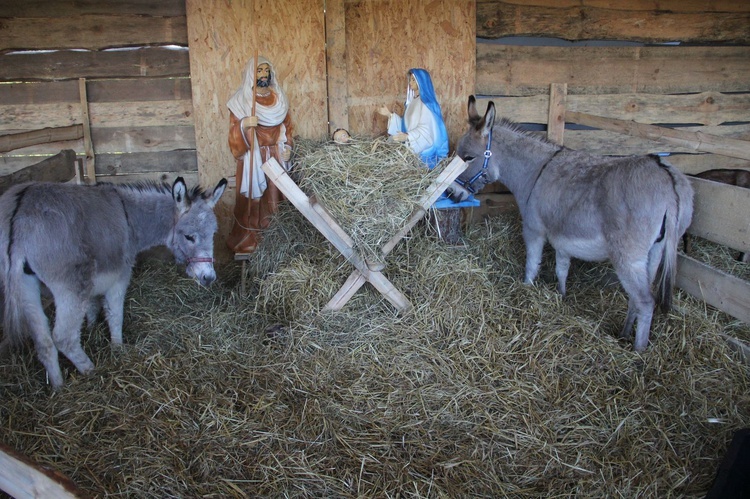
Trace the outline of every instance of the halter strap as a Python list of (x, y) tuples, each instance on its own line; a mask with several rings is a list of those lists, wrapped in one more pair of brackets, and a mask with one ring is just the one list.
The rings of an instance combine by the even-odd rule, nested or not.
[(481, 170), (477, 173), (469, 180), (465, 181), (458, 179), (454, 181), (473, 194), (477, 192), (473, 185), (479, 178), (486, 177), (486, 171), (488, 167), (488, 162), (492, 154), (491, 148), (492, 140), (492, 135), (494, 129), (490, 128), (488, 136), (487, 146), (484, 152), (484, 160), (483, 165)]
[(194, 263), (214, 263), (216, 259), (209, 257), (187, 257), (186, 261), (188, 265)]

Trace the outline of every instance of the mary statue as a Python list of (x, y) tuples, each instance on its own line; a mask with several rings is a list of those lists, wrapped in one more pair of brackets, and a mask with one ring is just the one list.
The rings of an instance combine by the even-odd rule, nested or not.
[(381, 114), (389, 118), (388, 127), (388, 132), (394, 140), (406, 143), (414, 152), (418, 154), (424, 163), (431, 169), (448, 154), (448, 137), (442, 114), (441, 108), (436, 98), (434, 88), (429, 74), (425, 69), (413, 68), (408, 71), (407, 95), (405, 102), (405, 109), (403, 117), (390, 111), (385, 105), (377, 111)]

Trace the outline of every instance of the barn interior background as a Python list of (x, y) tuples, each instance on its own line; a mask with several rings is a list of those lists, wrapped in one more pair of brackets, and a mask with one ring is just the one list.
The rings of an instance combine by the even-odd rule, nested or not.
[[(374, 111), (383, 104), (393, 106), (403, 100), (408, 67), (424, 67), (431, 72), (445, 114), (452, 145), (463, 131), (467, 95), (478, 94), (480, 109), (491, 98), (502, 115), (541, 131), (570, 147), (602, 154), (669, 153), (670, 161), (688, 174), (716, 168), (750, 169), (750, 6), (743, 2), (683, 0), (613, 2), (602, 0), (538, 0), (476, 1), (322, 0), (201, 2), (197, 0), (133, 1), (0, 1), (0, 163), (6, 183), (33, 177), (67, 180), (75, 173), (88, 182), (182, 177), (208, 185), (234, 174), (234, 163), (226, 144), (228, 117), (225, 101), (240, 83), (242, 69), (256, 48), (275, 63), (289, 98), (297, 132), (301, 138), (322, 139), (338, 126), (369, 137), (384, 133), (386, 123)], [(739, 250), (750, 251), (747, 192), (727, 186), (715, 187), (697, 182), (698, 212), (694, 233)], [(748, 282), (717, 274), (714, 270), (682, 263), (683, 287), (748, 322)], [(501, 185), (492, 185), (481, 194), (482, 206), (469, 214), (472, 222), (513, 208), (513, 201)], [(216, 212), (222, 221), (216, 247), (222, 250), (233, 200), (228, 194)], [(64, 154), (62, 166), (38, 168), (37, 163), (71, 149), (78, 161), (71, 165), (71, 153)], [(632, 121), (647, 125), (666, 125), (682, 134), (665, 143), (667, 132), (626, 125)], [(590, 115), (608, 118), (597, 123)]]

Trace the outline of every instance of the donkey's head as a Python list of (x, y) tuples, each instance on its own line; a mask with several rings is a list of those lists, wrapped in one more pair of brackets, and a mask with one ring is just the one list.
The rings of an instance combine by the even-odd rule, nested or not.
[(449, 189), (451, 198), (460, 201), (479, 191), (488, 183), (492, 181), (488, 173), (489, 160), (492, 154), (490, 149), (492, 145), (492, 131), (495, 120), (495, 107), (493, 102), (489, 102), (485, 115), (481, 116), (477, 113), (475, 96), (471, 95), (468, 102), (468, 120), (469, 126), (468, 130), (459, 140), (456, 152), (459, 157), (468, 164), (465, 170)]
[(176, 220), (172, 235), (168, 242), (168, 246), (175, 256), (178, 263), (187, 265), (186, 271), (188, 275), (204, 286), (210, 285), (217, 277), (213, 266), (214, 234), (217, 230), (217, 222), (213, 209), (224, 192), (227, 185), (226, 179), (222, 179), (210, 193), (197, 188), (188, 191), (183, 179), (179, 177), (175, 181), (172, 188), (172, 193), (176, 208)]

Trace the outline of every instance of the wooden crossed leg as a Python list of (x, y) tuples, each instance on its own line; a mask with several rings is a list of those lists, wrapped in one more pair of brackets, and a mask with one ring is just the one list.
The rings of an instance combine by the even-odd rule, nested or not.
[[(354, 243), (351, 238), (331, 216), (325, 208), (312, 199), (308, 198), (276, 160), (272, 158), (261, 166), (267, 176), (292, 203), (340, 252), (355, 268), (345, 283), (324, 308), (324, 310), (340, 310), (365, 282), (369, 282), (391, 303), (400, 311), (408, 310), (412, 306), (408, 299), (381, 273), (383, 265), (369, 265), (354, 249)], [(429, 209), (446, 189), (465, 169), (467, 165), (457, 156), (440, 174), (430, 186), (403, 228), (388, 241), (381, 249), (384, 256), (388, 255), (400, 240), (405, 237), (417, 222), (424, 217)]]

